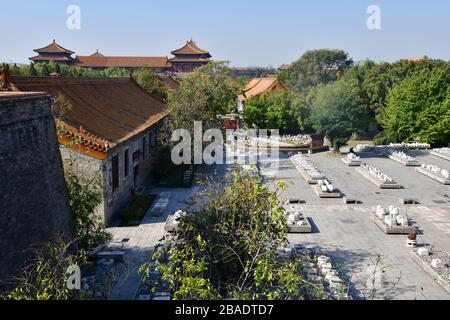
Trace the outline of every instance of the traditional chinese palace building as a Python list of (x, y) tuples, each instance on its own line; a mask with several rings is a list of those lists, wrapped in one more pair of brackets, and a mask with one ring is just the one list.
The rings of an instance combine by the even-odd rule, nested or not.
[(252, 98), (257, 98), (265, 95), (271, 92), (276, 91), (288, 91), (288, 89), (284, 83), (280, 79), (276, 77), (270, 77), (266, 78), (255, 78), (250, 81), (247, 85), (244, 92), (238, 96), (237, 102), (237, 106), (238, 112), (242, 113), (245, 107), (245, 101)]
[(53, 39), (53, 43), (45, 47), (39, 49), (35, 49), (34, 52), (38, 53), (38, 55), (30, 58), (29, 59), (35, 63), (45, 63), (54, 62), (62, 64), (70, 64), (68, 65), (74, 64), (75, 59), (71, 56), (76, 52), (66, 49), (58, 44)]
[(212, 57), (209, 52), (198, 47), (196, 43), (192, 39), (186, 42), (185, 46), (179, 49), (170, 52), (175, 56), (168, 61), (179, 71), (185, 73), (191, 72), (196, 68), (203, 65), (207, 64), (211, 61), (210, 58)]
[(165, 102), (149, 94), (131, 78), (88, 78), (52, 77), (30, 77), (17, 76), (9, 78), (14, 87), (24, 92), (45, 92), (57, 101), (62, 95), (72, 106), (60, 115), (55, 115), (55, 121), (59, 130), (58, 137), (62, 159), (75, 159), (87, 173), (97, 174), (101, 179), (103, 191), (103, 200), (96, 212), (108, 226), (119, 218), (118, 213), (130, 201), (133, 191), (151, 176), (155, 165), (160, 131), (165, 127), (168, 108)]
[(197, 67), (209, 63), (211, 56), (208, 51), (199, 48), (193, 40), (186, 42), (185, 46), (172, 52), (174, 57), (169, 59), (167, 56), (163, 57), (141, 56), (108, 56), (101, 53), (97, 50), (94, 54), (86, 56), (76, 55), (75, 57), (71, 56), (76, 52), (64, 48), (54, 40), (51, 44), (43, 48), (33, 50), (39, 55), (28, 58), (35, 63), (47, 63), (52, 62), (85, 68), (89, 68), (97, 70), (101, 70), (113, 67), (129, 69), (131, 71), (146, 66), (154, 70), (159, 73), (176, 72), (188, 73), (193, 71)]

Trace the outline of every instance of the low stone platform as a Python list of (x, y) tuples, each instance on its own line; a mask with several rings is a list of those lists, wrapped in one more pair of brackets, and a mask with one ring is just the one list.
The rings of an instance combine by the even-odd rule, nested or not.
[(450, 161), (450, 154), (441, 153), (433, 151), (432, 150), (431, 154), (437, 157)]
[(377, 186), (381, 189), (401, 189), (403, 188), (402, 185), (398, 184), (397, 182), (393, 183), (385, 183), (382, 181), (371, 175), (370, 173), (363, 169), (359, 168), (357, 168), (356, 171), (368, 180)]
[(361, 202), (359, 201), (355, 198), (347, 196), (344, 196), (343, 199), (343, 203), (346, 204), (358, 204)]
[(408, 160), (398, 157), (397, 157), (393, 155), (388, 155), (388, 158), (397, 162), (405, 166), (410, 167), (420, 167), (420, 165), (421, 165), (419, 161), (414, 159), (415, 160)]
[(323, 192), (318, 184), (311, 187), (317, 195), (321, 198), (342, 198), (342, 195), (340, 191), (338, 190), (335, 191), (337, 192)]
[(317, 184), (319, 180), (322, 180), (326, 178), (325, 175), (321, 174), (317, 176), (313, 177), (309, 176), (306, 172), (306, 170), (302, 167), (298, 166), (295, 162), (291, 160), (292, 165), (293, 164), (297, 171), (308, 184)]
[(361, 160), (357, 160), (349, 159), (346, 157), (345, 157), (341, 159), (347, 166), (353, 167), (357, 167), (361, 166), (362, 162)]
[(307, 225), (303, 225), (299, 226), (298, 225), (294, 226), (289, 226), (288, 224), (288, 233), (294, 234), (297, 233), (311, 233), (312, 231), (312, 227), (306, 216), (305, 215), (305, 220), (307, 223)]
[(422, 168), (418, 168), (417, 171), (418, 172), (428, 177), (445, 185), (450, 185), (450, 180), (436, 174), (432, 172)]
[(178, 226), (174, 223), (175, 217), (175, 215), (169, 215), (167, 219), (164, 227), (164, 231), (169, 232), (173, 231)]
[(399, 198), (399, 203), (402, 205), (415, 205), (420, 204), (420, 203), (419, 199), (415, 198)]
[(325, 176), (323, 175), (316, 177), (311, 177), (307, 175), (303, 168), (298, 168), (300, 167), (296, 166), (297, 171), (298, 171), (304, 180), (309, 184), (313, 185), (317, 184), (319, 180), (321, 180), (325, 178)]
[(424, 260), (418, 255), (417, 250), (416, 252), (415, 250), (411, 252), (411, 256), (412, 260), (418, 264), (432, 279), (448, 292), (450, 293), (450, 285), (449, 281), (447, 281), (440, 275)]
[[(289, 205), (285, 207), (286, 212), (285, 216), (287, 221), (288, 233), (311, 233), (312, 231), (312, 227), (306, 215), (300, 211), (300, 206), (296, 205)], [(301, 226), (296, 223), (295, 225), (289, 223), (289, 216), (293, 214), (296, 215), (301, 215), (301, 218), (302, 219), (298, 220), (302, 222)]]
[(286, 204), (288, 205), (303, 204), (305, 203), (305, 200), (297, 198), (289, 198), (286, 200)]
[(386, 225), (382, 220), (378, 218), (375, 214), (371, 213), (370, 216), (371, 218), (374, 222), (384, 233), (389, 234), (405, 234), (407, 235), (416, 232), (416, 228), (413, 226), (409, 226), (405, 227), (399, 226), (391, 227)]

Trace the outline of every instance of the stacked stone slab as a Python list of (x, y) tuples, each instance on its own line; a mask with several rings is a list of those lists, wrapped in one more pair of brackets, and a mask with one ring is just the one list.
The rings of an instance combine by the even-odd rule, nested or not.
[(306, 216), (298, 210), (288, 210), (286, 213), (286, 217), (288, 228), (288, 233), (311, 233), (312, 230), (311, 225), (308, 220)]
[(341, 198), (342, 196), (341, 192), (327, 179), (321, 179), (323, 180), (318, 180), (318, 184), (313, 186), (313, 189), (316, 194), (321, 198)]
[(341, 276), (334, 266), (330, 257), (324, 253), (304, 248), (300, 246), (296, 246), (295, 248), (289, 248), (285, 249), (285, 255), (288, 255), (288, 258), (292, 258), (299, 259), (302, 263), (300, 270), (303, 277), (316, 286), (322, 288), (328, 297), (334, 300), (350, 300), (352, 299), (348, 292), (347, 288)]
[(389, 234), (411, 234), (416, 232), (416, 228), (410, 224), (410, 220), (405, 212), (401, 212), (400, 209), (393, 206), (390, 206), (388, 210), (385, 210), (380, 204), (376, 209), (376, 213), (371, 215), (372, 219), (375, 223), (384, 233)]

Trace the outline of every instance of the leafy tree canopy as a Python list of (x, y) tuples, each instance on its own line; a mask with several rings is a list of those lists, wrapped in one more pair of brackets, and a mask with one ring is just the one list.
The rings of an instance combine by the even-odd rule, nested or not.
[(312, 120), (317, 131), (327, 136), (327, 137), (333, 145), (336, 152), (339, 151), (340, 146), (344, 145), (351, 137), (353, 133), (363, 129), (368, 125), (368, 113), (360, 97), (357, 89), (358, 87), (356, 80), (346, 80), (342, 79), (326, 85), (320, 85), (311, 91), (308, 97), (309, 103), (312, 109)]
[(387, 102), (387, 97), (391, 88), (398, 84), (410, 75), (425, 69), (431, 70), (436, 66), (442, 66), (446, 64), (444, 61), (425, 58), (425, 59), (418, 61), (401, 60), (394, 63), (382, 63), (374, 65), (365, 75), (362, 88), (367, 105), (371, 111), (375, 114), (381, 113)]
[(385, 129), (387, 134), (397, 137), (402, 140), (413, 140), (418, 138), (424, 142), (446, 145), (450, 142), (450, 76), (449, 67), (445, 65), (440, 65), (430, 69), (426, 68), (417, 73), (412, 74), (390, 91), (387, 98), (387, 105), (380, 115), (379, 120), (382, 125)]
[(302, 55), (300, 59), (294, 62), (284, 75), (288, 79), (284, 79), (289, 84), (298, 92), (306, 95), (311, 88), (321, 84), (326, 84), (338, 79), (341, 74), (352, 67), (353, 61), (345, 51), (334, 49), (321, 49), (317, 50), (308, 51)]
[(169, 93), (168, 102), (171, 113), (170, 114), (171, 125), (173, 129), (183, 128), (192, 131), (194, 121), (202, 121), (204, 128), (218, 127), (219, 116), (231, 111), (234, 107), (235, 103), (235, 99), (239, 91), (239, 85), (229, 74), (229, 70), (226, 63), (222, 62), (214, 62), (207, 65), (197, 68), (192, 73), (185, 76), (182, 81), (179, 90)]
[[(162, 281), (168, 284), (175, 299), (290, 299), (314, 298), (320, 295), (316, 287), (307, 283), (301, 276), (298, 269), (300, 261), (279, 259), (277, 249), (287, 246), (287, 225), (284, 215), (285, 211), (278, 199), (278, 195), (264, 186), (259, 179), (252, 178), (248, 172), (236, 171), (231, 174), (223, 184), (211, 184), (197, 199), (198, 208), (189, 210), (186, 216), (182, 217), (179, 225), (167, 240), (167, 245), (155, 254), (156, 268), (162, 275)], [(151, 271), (151, 265), (144, 265), (141, 269), (147, 276)], [(286, 187), (280, 184), (281, 189)]]
[(283, 133), (297, 134), (305, 131), (309, 131), (311, 127), (309, 120), (309, 109), (306, 103), (305, 97), (288, 92), (278, 91), (274, 91), (263, 96), (249, 99), (246, 102), (244, 110), (244, 118), (248, 126), (264, 129), (279, 129)]
[(148, 67), (144, 66), (133, 73), (133, 77), (140, 86), (148, 92), (153, 95), (161, 98), (165, 101), (167, 98), (167, 90), (164, 84), (155, 72), (155, 71)]

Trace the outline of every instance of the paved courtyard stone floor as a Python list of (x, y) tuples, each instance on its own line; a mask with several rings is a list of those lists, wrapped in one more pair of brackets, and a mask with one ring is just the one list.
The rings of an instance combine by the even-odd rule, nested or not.
[[(297, 207), (312, 220), (313, 230), (311, 234), (289, 234), (290, 246), (300, 245), (311, 248), (319, 248), (331, 257), (334, 263), (340, 265), (343, 273), (350, 286), (354, 299), (362, 298), (369, 274), (367, 269), (375, 255), (381, 255), (385, 269), (381, 279), (381, 285), (377, 293), (376, 299), (450, 299), (450, 294), (442, 288), (411, 259), (411, 249), (406, 247), (406, 235), (385, 235), (370, 218), (370, 213), (375, 211), (375, 207), (380, 204), (386, 207), (393, 205), (407, 209), (410, 217), (419, 230), (419, 243), (432, 245), (450, 252), (450, 186), (443, 185), (416, 172), (414, 168), (406, 167), (390, 159), (367, 153), (362, 155), (363, 161), (378, 168), (402, 185), (404, 189), (394, 190), (382, 190), (357, 173), (354, 168), (346, 166), (339, 157), (330, 156), (326, 153), (310, 155), (312, 160), (332, 182), (338, 188), (347, 196), (359, 200), (362, 204), (352, 205), (345, 205), (342, 199), (320, 199), (303, 179), (289, 160), (289, 155), (280, 155), (279, 168), (269, 184), (274, 185), (278, 181), (284, 181), (289, 185), (281, 197), (303, 199), (305, 203)], [(154, 193), (168, 191), (172, 193), (170, 206), (161, 218), (146, 217), (140, 227), (109, 229), (116, 241), (129, 239), (125, 246), (126, 254), (126, 261), (121, 267), (121, 279), (113, 291), (113, 299), (134, 299), (141, 278), (137, 273), (139, 266), (150, 259), (154, 247), (164, 235), (164, 225), (168, 216), (184, 206), (186, 200), (197, 192), (200, 188), (195, 186), (189, 189), (155, 189)], [(450, 162), (433, 156), (428, 151), (410, 152), (424, 163), (435, 164), (450, 170)], [(405, 206), (400, 205), (399, 198), (416, 198), (421, 204)], [(223, 175), (229, 167), (219, 166), (216, 175)]]

